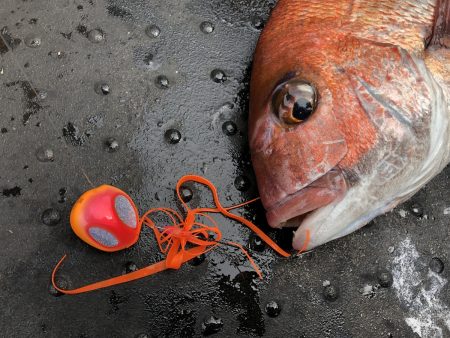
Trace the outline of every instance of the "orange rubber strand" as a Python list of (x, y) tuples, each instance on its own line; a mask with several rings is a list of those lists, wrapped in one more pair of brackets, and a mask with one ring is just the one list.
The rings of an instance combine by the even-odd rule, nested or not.
[[(208, 186), (212, 192), (214, 201), (217, 207), (212, 209), (208, 208), (203, 208), (195, 209), (194, 212), (212, 212), (221, 213), (225, 216), (232, 219), (242, 223), (248, 227), (254, 232), (267, 244), (279, 254), (285, 257), (289, 257), (291, 255), (277, 245), (274, 241), (255, 225), (253, 223), (242, 217), (231, 213), (232, 212), (227, 211), (233, 209), (237, 207), (226, 208), (221, 205), (216, 187), (207, 179), (196, 175), (185, 175), (178, 181), (176, 189), (177, 190), (177, 194), (185, 209), (189, 211), (189, 208), (183, 200), (181, 196), (180, 189), (183, 184), (189, 181), (192, 181)], [(258, 199), (254, 199), (254, 200), (240, 204), (239, 207), (246, 205), (257, 200)]]
[[(165, 260), (133, 272), (70, 290), (66, 290), (57, 286), (55, 279), (56, 274), (65, 259), (65, 254), (52, 271), (52, 283), (56, 290), (65, 294), (76, 294), (88, 292), (128, 282), (152, 275), (168, 269), (179, 269), (184, 263), (221, 245), (222, 235), (217, 223), (208, 213), (220, 213), (224, 216), (244, 224), (259, 236), (265, 243), (282, 256), (289, 257), (290, 255), (280, 247), (268, 236), (254, 224), (246, 219), (230, 212), (230, 210), (236, 209), (259, 200), (258, 198), (230, 207), (224, 207), (220, 202), (217, 190), (213, 183), (202, 177), (195, 175), (186, 175), (179, 180), (176, 187), (177, 194), (187, 214), (184, 220), (176, 211), (168, 208), (156, 208), (148, 210), (140, 219), (140, 225), (145, 225), (153, 231), (160, 250), (166, 256)], [(216, 208), (200, 208), (192, 209), (183, 201), (180, 191), (181, 186), (189, 181), (205, 185), (211, 190)], [(161, 232), (149, 216), (157, 212), (165, 214), (173, 224), (164, 226)], [(260, 278), (262, 278), (262, 273), (248, 252), (240, 244), (233, 242), (226, 242), (224, 243), (239, 248), (246, 257)], [(306, 250), (310, 240), (310, 234), (308, 230), (304, 246), (297, 252), (300, 253)], [(202, 216), (212, 224), (208, 225), (196, 221), (197, 216)], [(186, 250), (188, 244), (195, 247)]]

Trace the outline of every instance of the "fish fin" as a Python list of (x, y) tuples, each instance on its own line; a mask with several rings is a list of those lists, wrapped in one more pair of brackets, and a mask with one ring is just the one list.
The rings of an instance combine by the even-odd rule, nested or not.
[(435, 45), (447, 48), (450, 48), (450, 0), (438, 0), (436, 5), (434, 18), (433, 23), (432, 31), (431, 35), (427, 38), (427, 47), (433, 46)]

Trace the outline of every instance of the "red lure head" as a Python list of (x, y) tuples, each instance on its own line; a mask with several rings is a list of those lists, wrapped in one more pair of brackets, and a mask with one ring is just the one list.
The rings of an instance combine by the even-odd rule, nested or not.
[(138, 211), (132, 200), (126, 193), (119, 189), (108, 185), (103, 185), (86, 192), (80, 197), (73, 207), (71, 212), (70, 219), (71, 226), (73, 230), (83, 241), (96, 248), (103, 251), (110, 252), (118, 251), (129, 247), (137, 242), (141, 228)]

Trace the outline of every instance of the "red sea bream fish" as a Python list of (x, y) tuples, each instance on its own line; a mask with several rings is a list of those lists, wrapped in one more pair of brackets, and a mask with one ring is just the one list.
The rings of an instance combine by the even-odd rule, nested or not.
[(297, 227), (293, 241), (293, 248), (300, 249), (310, 233), (309, 249), (353, 232), (377, 216), (388, 211), (410, 197), (445, 167), (450, 162), (450, 0), (280, 0), (274, 9), (257, 45), (252, 71), (249, 130), (251, 154), (262, 202), (267, 212), (267, 220), (272, 227)]

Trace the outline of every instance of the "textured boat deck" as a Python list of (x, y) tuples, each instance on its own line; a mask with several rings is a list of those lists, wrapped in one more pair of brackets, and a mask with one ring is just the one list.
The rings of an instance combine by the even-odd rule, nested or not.
[[(294, 259), (283, 259), (261, 244), (243, 226), (218, 217), (225, 237), (250, 247), (250, 252), (265, 274), (260, 282), (243, 255), (227, 246), (209, 253), (204, 261), (127, 284), (77, 296), (61, 296), (49, 285), (51, 269), (65, 252), (70, 256), (58, 275), (60, 284), (72, 287), (118, 275), (162, 259), (151, 234), (146, 229), (135, 247), (112, 255), (90, 248), (73, 234), (68, 221), (71, 206), (91, 185), (112, 184), (130, 193), (141, 212), (156, 206), (180, 208), (173, 191), (178, 178), (187, 173), (203, 174), (217, 185), (222, 201), (228, 206), (258, 196), (247, 147), (248, 85), (253, 50), (262, 26), (275, 2), (260, 0), (98, 0), (2, 0), (0, 15), (0, 258), (1, 337), (192, 337), (218, 331), (217, 336), (316, 337), (413, 337), (420, 333), (423, 337), (450, 336), (450, 295), (448, 285), (450, 203), (449, 166), (406, 204), (379, 218), (360, 231)], [(289, 249), (291, 232), (267, 230), (261, 206), (255, 205), (240, 212), (268, 231), (282, 245)], [(211, 204), (210, 193), (192, 184), (192, 206)], [(275, 300), (282, 312), (278, 313), (265, 305)], [(209, 319), (212, 315), (219, 319), (215, 325)]]

